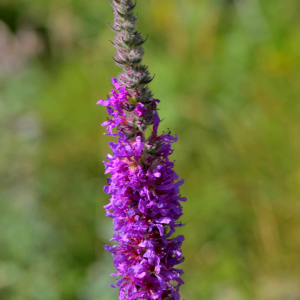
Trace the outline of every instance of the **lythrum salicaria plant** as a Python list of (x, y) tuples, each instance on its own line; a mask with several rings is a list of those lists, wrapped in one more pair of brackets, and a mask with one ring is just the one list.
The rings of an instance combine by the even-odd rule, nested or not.
[(113, 153), (107, 155), (108, 162), (104, 162), (106, 170), (105, 174), (111, 173), (103, 190), (110, 195), (110, 203), (105, 206), (107, 216), (113, 218), (114, 229), (117, 233), (113, 235), (114, 246), (104, 246), (106, 250), (111, 252), (117, 272), (111, 275), (119, 277), (114, 288), (119, 288), (119, 299), (124, 300), (152, 299), (165, 300), (176, 300), (180, 299), (179, 291), (180, 285), (184, 283), (180, 277), (183, 271), (174, 267), (183, 261), (182, 252), (180, 248), (184, 239), (182, 235), (170, 238), (176, 227), (184, 225), (177, 221), (182, 214), (181, 202), (187, 199), (179, 195), (179, 186), (183, 184), (183, 180), (178, 181), (178, 175), (173, 171), (174, 164), (168, 158), (173, 152), (170, 145), (178, 139), (168, 133), (157, 134), (160, 120), (157, 110), (158, 99), (154, 99), (148, 85), (152, 80), (146, 66), (141, 65), (144, 52), (142, 46), (145, 41), (136, 29), (137, 18), (132, 12), (135, 6), (131, 0), (113, 0), (114, 22), (112, 29), (115, 33), (115, 39), (113, 44), (117, 50), (114, 59), (115, 63), (123, 69), (117, 78), (110, 79), (114, 87), (106, 101), (100, 100), (96, 103), (105, 106), (110, 117), (102, 125), (107, 127), (107, 134), (117, 138), (117, 143), (109, 143)]

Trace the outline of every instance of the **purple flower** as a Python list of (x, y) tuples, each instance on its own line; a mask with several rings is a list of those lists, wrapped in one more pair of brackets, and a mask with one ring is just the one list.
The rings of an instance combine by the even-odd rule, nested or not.
[[(106, 156), (108, 160), (104, 162), (105, 168), (105, 175), (111, 173), (104, 190), (110, 197), (110, 203), (105, 206), (107, 216), (113, 218), (114, 229), (116, 233), (111, 240), (116, 242), (114, 246), (105, 245), (104, 249), (112, 253), (114, 265), (118, 271), (111, 276), (121, 277), (113, 288), (120, 288), (119, 299), (124, 300), (152, 299), (163, 300), (180, 300), (179, 289), (183, 282), (180, 276), (183, 271), (174, 267), (183, 261), (181, 246), (184, 240), (184, 236), (171, 237), (177, 227), (183, 226), (178, 220), (182, 214), (181, 202), (187, 199), (179, 195), (179, 186), (183, 184), (184, 180), (178, 181), (178, 175), (173, 171), (174, 164), (168, 159), (172, 153), (171, 144), (177, 141), (177, 137), (172, 136), (168, 133), (158, 134), (158, 128), (160, 121), (157, 111), (157, 105), (160, 101), (154, 98), (146, 86), (148, 82), (148, 74), (144, 66), (139, 66), (140, 60), (134, 60), (135, 55), (141, 57), (143, 53), (140, 46), (141, 37), (135, 30), (136, 19), (131, 12), (133, 6), (130, 0), (114, 0), (115, 23), (113, 29), (117, 32), (115, 43), (117, 49), (116, 60), (117, 64), (122, 64), (124, 70), (118, 79), (111, 80), (115, 88), (106, 101), (100, 100), (96, 103), (105, 106), (110, 117), (101, 125), (107, 127), (107, 134), (117, 138), (117, 143), (109, 143), (112, 153)], [(146, 137), (146, 129), (152, 125), (152, 132)]]
[(134, 113), (138, 116), (143, 116), (147, 111), (147, 110), (141, 102), (139, 102), (134, 110)]

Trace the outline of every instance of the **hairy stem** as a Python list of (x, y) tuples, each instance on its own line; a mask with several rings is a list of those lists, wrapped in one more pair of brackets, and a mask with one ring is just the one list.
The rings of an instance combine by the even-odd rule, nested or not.
[(115, 40), (113, 43), (116, 49), (114, 60), (117, 65), (124, 70), (119, 74), (118, 79), (119, 83), (127, 88), (131, 95), (137, 97), (139, 102), (145, 104), (151, 101), (152, 95), (151, 91), (149, 90), (147, 86), (153, 79), (150, 75), (147, 66), (141, 64), (144, 55), (144, 51), (142, 46), (146, 40), (142, 38), (141, 34), (136, 30), (137, 24), (137, 17), (132, 13), (136, 3), (134, 5), (131, 0), (114, 0), (111, 4), (114, 10), (114, 24), (111, 28), (115, 33)]

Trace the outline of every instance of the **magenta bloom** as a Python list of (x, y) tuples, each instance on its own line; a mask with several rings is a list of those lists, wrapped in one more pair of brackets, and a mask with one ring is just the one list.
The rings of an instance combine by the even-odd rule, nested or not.
[[(105, 206), (107, 216), (113, 218), (114, 230), (118, 233), (111, 239), (117, 242), (113, 247), (106, 245), (105, 249), (111, 252), (117, 272), (111, 275), (120, 277), (115, 287), (120, 288), (119, 299), (124, 300), (152, 299), (165, 300), (180, 300), (179, 289), (183, 282), (180, 276), (183, 271), (174, 267), (183, 261), (182, 253), (180, 248), (184, 239), (183, 235), (171, 238), (176, 228), (183, 225), (177, 221), (182, 214), (182, 208), (180, 202), (187, 199), (179, 195), (179, 186), (183, 184), (184, 180), (178, 181), (178, 176), (173, 170), (174, 164), (167, 158), (172, 154), (171, 143), (176, 142), (178, 138), (166, 133), (158, 135), (158, 128), (160, 121), (157, 111), (157, 105), (160, 101), (153, 98), (146, 85), (149, 81), (147, 67), (139, 65), (143, 53), (140, 43), (133, 42), (142, 39), (133, 26), (129, 26), (130, 22), (136, 24), (136, 19), (131, 12), (133, 6), (130, 0), (114, 0), (115, 22), (113, 29), (117, 32), (115, 43), (119, 41), (116, 57), (117, 64), (122, 64), (124, 72), (120, 74), (118, 79), (111, 79), (115, 88), (106, 101), (100, 100), (96, 103), (106, 106), (108, 114), (112, 117), (101, 125), (107, 127), (107, 134), (117, 138), (117, 143), (110, 143), (110, 147), (113, 153), (107, 155), (108, 162), (104, 162), (106, 170), (105, 174), (111, 173), (104, 190), (107, 194), (111, 195), (109, 204)], [(132, 40), (130, 45), (124, 45), (124, 37), (129, 33), (133, 33), (129, 36)], [(146, 137), (146, 129), (152, 125), (152, 132)], [(135, 52), (140, 59), (136, 59)]]

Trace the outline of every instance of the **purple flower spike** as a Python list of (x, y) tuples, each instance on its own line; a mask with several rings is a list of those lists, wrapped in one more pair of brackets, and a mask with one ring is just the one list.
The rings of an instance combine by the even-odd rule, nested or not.
[[(103, 190), (110, 195), (110, 203), (105, 206), (107, 216), (113, 218), (114, 229), (117, 233), (110, 239), (116, 242), (114, 246), (103, 246), (114, 257), (113, 262), (117, 270), (112, 276), (120, 277), (113, 288), (119, 288), (119, 300), (148, 300), (152, 299), (163, 300), (180, 300), (179, 290), (180, 285), (184, 283), (180, 277), (183, 271), (174, 267), (183, 261), (181, 246), (184, 240), (184, 236), (171, 237), (177, 227), (183, 226), (178, 220), (182, 214), (182, 208), (180, 202), (187, 199), (179, 195), (179, 186), (183, 184), (184, 180), (178, 181), (178, 175), (173, 171), (174, 163), (168, 160), (173, 151), (170, 144), (176, 142), (178, 137), (165, 133), (158, 135), (158, 129), (160, 121), (157, 110), (158, 99), (154, 99), (147, 85), (152, 80), (146, 67), (140, 64), (144, 53), (141, 46), (145, 41), (136, 30), (137, 19), (132, 12), (134, 6), (131, 0), (114, 0), (112, 4), (114, 11), (115, 21), (112, 28), (116, 33), (114, 44), (117, 50), (115, 57), (115, 63), (124, 69), (118, 77), (111, 80), (114, 87), (106, 101), (100, 100), (96, 103), (105, 106), (110, 117), (101, 126), (107, 126), (107, 134), (117, 138), (117, 143), (109, 143), (112, 153), (107, 155), (108, 162), (104, 162), (105, 168), (105, 174), (111, 173)], [(146, 129), (152, 125), (152, 132), (146, 137)]]

